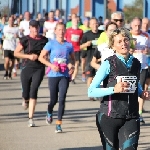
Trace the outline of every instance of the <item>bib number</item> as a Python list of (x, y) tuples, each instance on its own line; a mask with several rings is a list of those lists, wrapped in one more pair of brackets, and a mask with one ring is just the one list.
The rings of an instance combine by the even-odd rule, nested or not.
[(137, 88), (136, 84), (137, 80), (137, 77), (135, 76), (117, 76), (116, 78), (117, 80), (117, 84), (121, 79), (123, 83), (124, 82), (128, 82), (130, 84), (129, 88), (126, 88), (127, 92), (121, 92), (124, 93), (135, 93), (136, 88)]

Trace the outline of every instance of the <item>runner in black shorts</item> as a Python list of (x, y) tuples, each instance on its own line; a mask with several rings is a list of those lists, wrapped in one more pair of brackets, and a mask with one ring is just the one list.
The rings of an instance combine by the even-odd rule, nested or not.
[(4, 43), (3, 41), (4, 57), (4, 63), (5, 73), (3, 78), (6, 79), (12, 79), (12, 70), (14, 66), (14, 51), (16, 47), (16, 40), (18, 36), (18, 30), (19, 32), (18, 27), (17, 29), (14, 25), (14, 18), (10, 17), (9, 17), (8, 21), (8, 25), (6, 26), (4, 26), (3, 31), (3, 35)]
[[(38, 34), (39, 29), (39, 25), (38, 21), (33, 20), (29, 22), (30, 30), (30, 35), (28, 36), (24, 36), (24, 37), (20, 39), (20, 43), (17, 47), (14, 54), (15, 54), (15, 57), (22, 58), (24, 59), (22, 65), (21, 79), (22, 87), (22, 96), (24, 100), (23, 103), (24, 108), (27, 109), (29, 106), (29, 119), (28, 126), (30, 127), (35, 126), (34, 122), (33, 121), (33, 116), (35, 109), (35, 105), (36, 105), (38, 89), (43, 79), (45, 72), (45, 65), (44, 65), (39, 61), (38, 60), (38, 56), (39, 56), (41, 51), (48, 41), (48, 39)], [(20, 51), (23, 51), (24, 49), (24, 54)]]
[(97, 39), (98, 39), (100, 35), (103, 31), (99, 30), (98, 29), (98, 22), (96, 18), (91, 18), (90, 21), (90, 25), (91, 31), (86, 32), (83, 36), (81, 41), (81, 45), (80, 48), (82, 49), (87, 48), (87, 57), (86, 72), (87, 78), (88, 76), (87, 83), (88, 88), (90, 84), (91, 84), (92, 80), (95, 75), (95, 73), (96, 73), (94, 68), (92, 67), (91, 67), (90, 63), (92, 59), (94, 51), (97, 45)]
[(77, 18), (76, 17), (72, 19), (72, 27), (67, 29), (66, 32), (65, 37), (67, 42), (71, 42), (73, 46), (75, 55), (75, 69), (73, 74), (72, 75), (72, 81), (70, 81), (74, 84), (76, 83), (75, 80), (75, 79), (77, 75), (79, 70), (80, 54), (80, 42), (82, 38), (83, 34), (83, 31), (82, 30), (78, 28), (78, 23), (79, 23)]

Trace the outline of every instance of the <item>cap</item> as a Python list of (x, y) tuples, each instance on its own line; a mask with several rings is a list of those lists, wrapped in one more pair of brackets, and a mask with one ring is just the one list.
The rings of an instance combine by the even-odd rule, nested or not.
[(32, 19), (29, 23), (30, 26), (37, 27), (39, 26), (39, 21), (33, 20)]
[(82, 19), (82, 22), (87, 21), (89, 21), (89, 19), (90, 18), (86, 17)]

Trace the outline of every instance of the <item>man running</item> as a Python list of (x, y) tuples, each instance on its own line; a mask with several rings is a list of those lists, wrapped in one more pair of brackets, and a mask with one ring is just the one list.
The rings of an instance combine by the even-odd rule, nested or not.
[(9, 17), (8, 24), (7, 26), (4, 26), (3, 32), (4, 40), (3, 44), (4, 54), (4, 66), (5, 70), (4, 79), (12, 79), (12, 70), (14, 66), (14, 59), (15, 61), (14, 55), (14, 51), (16, 47), (16, 44), (19, 31), (18, 27), (14, 27), (14, 19), (13, 17)]
[(77, 18), (73, 18), (72, 21), (72, 27), (67, 29), (66, 32), (65, 37), (68, 42), (72, 43), (74, 49), (75, 55), (75, 68), (74, 72), (72, 76), (72, 83), (75, 84), (75, 79), (78, 73), (79, 68), (80, 54), (80, 42), (82, 38), (83, 34), (83, 31), (82, 30), (78, 28), (78, 22)]
[[(81, 62), (82, 76), (82, 81), (85, 82), (86, 82), (85, 70), (86, 62), (87, 52), (87, 48), (84, 48), (81, 52), (81, 58), (82, 56)], [(83, 20), (83, 25), (80, 25), (79, 28), (80, 29), (84, 30), (83, 31), (83, 33), (85, 33), (89, 31), (90, 30), (91, 30), (89, 26), (89, 18), (87, 17), (86, 16)]]
[[(82, 39), (81, 42), (80, 48), (82, 49), (87, 48), (87, 57), (86, 72), (87, 78), (88, 76), (87, 83), (88, 88), (89, 86), (90, 85), (92, 81), (94, 76), (95, 76), (96, 70), (92, 67), (91, 67), (90, 63), (92, 59), (94, 51), (97, 46), (97, 39), (98, 39), (100, 35), (103, 31), (99, 30), (98, 29), (98, 22), (96, 18), (91, 18), (90, 21), (90, 26), (91, 30), (85, 33), (84, 34)], [(93, 98), (90, 98), (90, 100), (93, 100)], [(84, 73), (85, 72), (81, 73), (84, 74)]]
[(31, 16), (30, 12), (26, 11), (24, 14), (24, 20), (20, 22), (20, 27), (19, 25), (20, 32), (20, 36), (23, 36), (21, 37), (28, 35), (29, 35), (30, 31), (29, 28), (29, 24), (31, 17)]
[(51, 10), (48, 14), (48, 16), (49, 20), (44, 22), (43, 33), (44, 36), (50, 40), (54, 39), (55, 37), (54, 31), (57, 23), (57, 21), (55, 21), (54, 16), (54, 12), (52, 11)]
[[(148, 52), (149, 38), (148, 40), (149, 36), (148, 33), (142, 32), (141, 29), (141, 25), (142, 23), (140, 18), (134, 18), (131, 23), (131, 29), (132, 27), (131, 31), (132, 37), (136, 39), (136, 43), (134, 53), (133, 51), (133, 56), (139, 60), (141, 64), (141, 70), (142, 68), (140, 75), (140, 83), (143, 89), (144, 89), (145, 83), (147, 76), (148, 71), (147, 56), (146, 56)], [(139, 106), (140, 122), (141, 124), (145, 124), (145, 122), (142, 117), (143, 101), (143, 99), (141, 98), (139, 98)]]

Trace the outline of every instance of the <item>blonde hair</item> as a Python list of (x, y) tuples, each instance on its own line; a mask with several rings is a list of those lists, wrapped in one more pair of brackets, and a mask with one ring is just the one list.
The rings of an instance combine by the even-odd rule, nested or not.
[(55, 31), (56, 30), (58, 26), (64, 26), (65, 28), (65, 24), (61, 22), (58, 22), (55, 27)]
[(123, 27), (121, 28), (120, 28), (113, 30), (109, 37), (109, 48), (113, 48), (114, 42), (114, 37), (119, 34), (120, 34), (125, 37), (126, 37), (130, 40), (131, 39), (131, 35), (128, 29), (127, 29)]

